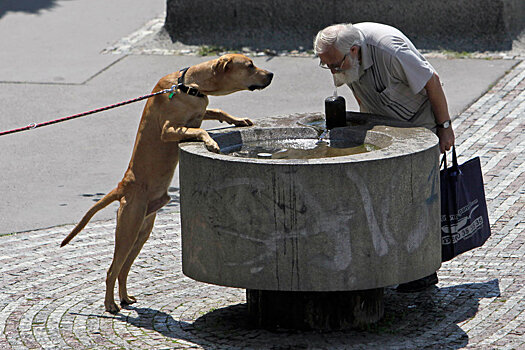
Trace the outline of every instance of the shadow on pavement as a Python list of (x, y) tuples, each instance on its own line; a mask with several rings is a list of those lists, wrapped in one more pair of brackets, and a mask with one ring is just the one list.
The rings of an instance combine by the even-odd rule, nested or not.
[(57, 0), (2, 0), (0, 3), (0, 19), (8, 12), (22, 12), (35, 14), (42, 10), (47, 10), (52, 8), (56, 6)]
[(246, 304), (238, 304), (216, 309), (202, 315), (192, 322), (175, 319), (167, 313), (158, 310), (128, 306), (127, 308), (136, 312), (136, 317), (115, 317), (137, 327), (156, 331), (165, 337), (175, 340), (179, 339), (198, 344), (204, 348), (213, 347), (213, 344), (227, 344), (232, 347), (250, 347), (257, 348), (265, 344), (275, 344), (272, 349), (321, 347), (335, 342), (345, 346), (413, 346), (419, 348), (434, 348), (439, 345), (451, 349), (460, 349), (468, 344), (468, 335), (457, 325), (475, 316), (479, 308), (479, 301), (484, 298), (493, 298), (500, 295), (499, 282), (495, 279), (484, 283), (471, 283), (441, 288), (436, 287), (421, 293), (404, 294), (398, 293), (391, 289), (385, 290), (385, 316), (380, 322), (365, 329), (331, 332), (302, 332), (287, 330), (272, 332), (252, 327), (248, 318)]

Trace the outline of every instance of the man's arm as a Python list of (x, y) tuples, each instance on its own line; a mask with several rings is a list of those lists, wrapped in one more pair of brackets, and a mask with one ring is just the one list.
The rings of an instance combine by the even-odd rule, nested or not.
[[(450, 119), (447, 102), (438, 74), (434, 73), (425, 86), (425, 87), (435, 118), (437, 124), (441, 124)], [(447, 129), (437, 127), (437, 134), (439, 138), (440, 152), (449, 151), (455, 142), (455, 135), (451, 125)]]

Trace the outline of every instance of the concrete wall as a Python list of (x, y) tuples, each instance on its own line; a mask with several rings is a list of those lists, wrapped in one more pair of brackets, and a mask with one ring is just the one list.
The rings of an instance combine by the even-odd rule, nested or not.
[(225, 0), (221, 1), (199, 0), (167, 0), (166, 28), (174, 41), (197, 45), (215, 45), (233, 48), (248, 47), (262, 49), (296, 49), (300, 47), (307, 49), (312, 48), (312, 41), (317, 31), (333, 23), (373, 21), (392, 25), (400, 29), (420, 48), (428, 49), (473, 50), (509, 50), (519, 36), (525, 43), (525, 0), (442, 0), (438, 1), (420, 0), (345, 0), (333, 1), (289, 0)]

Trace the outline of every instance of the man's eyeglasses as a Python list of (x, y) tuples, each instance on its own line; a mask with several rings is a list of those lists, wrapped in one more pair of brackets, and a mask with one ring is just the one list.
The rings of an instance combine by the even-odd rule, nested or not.
[(339, 64), (327, 64), (320, 61), (319, 64), (320, 67), (326, 69), (331, 69), (337, 72), (341, 72), (343, 71), (342, 67), (347, 56), (346, 54), (345, 54), (342, 60)]

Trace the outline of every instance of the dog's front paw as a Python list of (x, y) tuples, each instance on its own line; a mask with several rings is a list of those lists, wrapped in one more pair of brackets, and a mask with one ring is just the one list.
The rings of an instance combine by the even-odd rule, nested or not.
[(205, 141), (206, 148), (210, 151), (216, 153), (220, 153), (220, 148), (216, 142), (212, 139)]
[(232, 123), (236, 126), (240, 127), (247, 126), (252, 126), (254, 125), (252, 121), (248, 118), (237, 118), (232, 121)]

